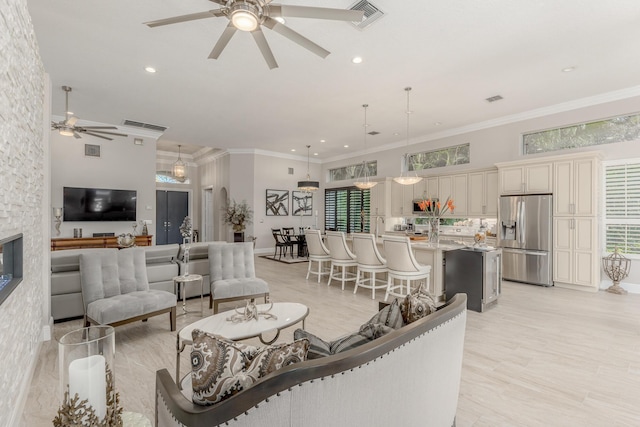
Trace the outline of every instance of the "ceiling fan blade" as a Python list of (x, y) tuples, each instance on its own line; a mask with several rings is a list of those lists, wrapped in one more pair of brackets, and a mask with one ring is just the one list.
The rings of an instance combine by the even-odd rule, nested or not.
[(218, 58), (236, 31), (236, 29), (230, 21), (228, 25), (225, 29), (211, 52), (209, 56), (210, 59), (218, 59)]
[(89, 134), (89, 133), (96, 134), (102, 134), (118, 136), (127, 137), (128, 135), (126, 134), (114, 132), (110, 132), (97, 130), (91, 129), (85, 129), (87, 130), (83, 130), (83, 132)]
[(364, 15), (364, 11), (358, 10), (327, 8), (301, 6), (287, 5), (274, 5), (269, 5), (269, 15), (272, 16), (295, 17), (334, 20), (359, 22), (362, 21)]
[(257, 29), (251, 32), (252, 35), (270, 69), (278, 68), (278, 65), (267, 41), (262, 31), (259, 26)]
[(54, 122), (52, 120), (51, 125), (51, 129), (54, 130), (59, 129), (60, 125), (60, 123)]
[(72, 116), (68, 118), (65, 123), (68, 126), (73, 127), (78, 120), (79, 119), (75, 116)]
[(81, 139), (81, 135), (79, 133), (74, 130), (73, 133), (74, 138), (79, 139)]
[(219, 4), (223, 6), (225, 6), (227, 4), (227, 0), (208, 0), (214, 3)]
[(96, 129), (118, 129), (117, 127), (113, 126), (83, 126), (80, 128), (85, 129), (91, 130)]
[(104, 136), (100, 135), (95, 133), (89, 132), (84, 132), (85, 134), (100, 138), (112, 141), (114, 139)]
[(224, 14), (220, 8), (212, 10), (190, 14), (152, 21), (146, 22), (142, 24), (146, 25), (151, 28), (159, 26), (191, 21), (201, 19), (209, 18), (213, 17), (224, 16)]
[(324, 58), (330, 54), (330, 52), (310, 40), (286, 26), (269, 17), (264, 20), (264, 25), (274, 31), (286, 37), (292, 41), (309, 50), (319, 56)]

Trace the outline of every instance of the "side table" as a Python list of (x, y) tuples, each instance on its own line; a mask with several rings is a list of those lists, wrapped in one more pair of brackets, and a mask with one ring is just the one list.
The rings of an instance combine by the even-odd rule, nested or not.
[(180, 291), (181, 296), (182, 294), (182, 304), (183, 314), (187, 313), (185, 300), (186, 300), (185, 286), (186, 284), (199, 282), (201, 287), (200, 297), (201, 299), (201, 315), (204, 316), (204, 301), (203, 297), (204, 289), (203, 276), (198, 274), (187, 274), (189, 275), (177, 276), (173, 278), (176, 295), (178, 292), (178, 288), (181, 284)]

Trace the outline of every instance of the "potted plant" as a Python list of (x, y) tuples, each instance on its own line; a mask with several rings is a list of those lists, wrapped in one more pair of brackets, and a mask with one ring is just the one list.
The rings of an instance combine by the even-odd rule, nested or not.
[(251, 223), (253, 212), (244, 200), (238, 204), (235, 200), (232, 200), (224, 212), (224, 221), (226, 225), (231, 225), (234, 231), (234, 242), (244, 241), (244, 232), (246, 225)]

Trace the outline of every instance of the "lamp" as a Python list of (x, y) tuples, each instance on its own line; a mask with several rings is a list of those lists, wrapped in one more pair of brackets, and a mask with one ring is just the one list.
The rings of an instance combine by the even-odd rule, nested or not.
[[(363, 161), (363, 178), (353, 183), (358, 189), (370, 189), (376, 185), (377, 183), (369, 180), (368, 172), (368, 168), (366, 162), (367, 161)], [(366, 154), (366, 148), (367, 126), (368, 126), (367, 121), (367, 112), (368, 104), (363, 104), (364, 112), (364, 148)]]
[(307, 173), (306, 180), (298, 181), (298, 189), (307, 192), (311, 192), (315, 191), (319, 189), (319, 182), (311, 180), (309, 170), (309, 153), (310, 145), (307, 145), (308, 152)]
[(59, 208), (54, 207), (53, 210), (53, 214), (55, 218), (55, 223), (56, 235), (59, 236), (60, 234), (60, 230), (62, 214), (62, 208), (57, 207)]
[(186, 166), (184, 162), (182, 161), (181, 156), (181, 145), (178, 145), (179, 151), (179, 153), (178, 160), (174, 163), (173, 168), (173, 175), (175, 179), (183, 183), (186, 179)]
[[(417, 176), (417, 174), (414, 170), (412, 175), (409, 171), (409, 154), (405, 152), (403, 163), (405, 164), (401, 168), (401, 175), (392, 179), (396, 182), (402, 185), (412, 185), (422, 180), (422, 177)], [(409, 107), (409, 95), (412, 88), (407, 86), (404, 90), (405, 90), (407, 94), (407, 108), (406, 113), (407, 117), (406, 126), (406, 144), (408, 148), (409, 142), (409, 115), (412, 113)]]
[(231, 6), (230, 19), (234, 27), (239, 30), (248, 32), (253, 31), (259, 26), (259, 11), (253, 4), (236, 2)]

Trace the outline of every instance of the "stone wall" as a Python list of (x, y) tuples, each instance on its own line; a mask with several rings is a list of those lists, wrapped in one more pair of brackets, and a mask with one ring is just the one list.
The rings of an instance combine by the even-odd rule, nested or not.
[(46, 188), (45, 150), (43, 144), (43, 120), (45, 83), (45, 75), (27, 6), (26, 0), (0, 0), (0, 239), (23, 232), (24, 262), (23, 281), (0, 307), (0, 387), (2, 391), (0, 402), (0, 426), (17, 425), (28, 389), (32, 371), (37, 360), (37, 353), (41, 340), (43, 324), (43, 308), (46, 302), (43, 290), (44, 247), (43, 216), (49, 213), (42, 211)]

